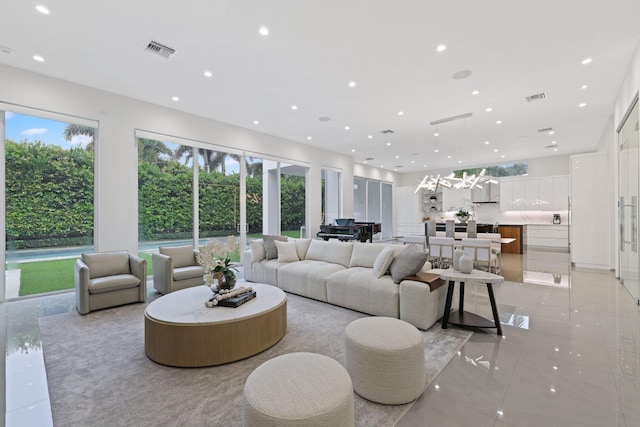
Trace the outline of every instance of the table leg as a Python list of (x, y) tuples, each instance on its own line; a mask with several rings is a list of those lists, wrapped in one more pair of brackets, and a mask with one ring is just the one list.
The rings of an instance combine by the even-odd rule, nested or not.
[(495, 324), (497, 329), (497, 333), (498, 335), (502, 335), (501, 325), (500, 322), (498, 312), (494, 295), (491, 283), (487, 283), (487, 287), (491, 305), (492, 310)]
[(461, 313), (463, 313), (464, 309), (464, 297), (465, 283), (460, 281), (459, 305), (459, 309), (457, 310)]
[(448, 289), (443, 317), (442, 322), (442, 329), (447, 329), (452, 300), (455, 283), (454, 281), (449, 281)]

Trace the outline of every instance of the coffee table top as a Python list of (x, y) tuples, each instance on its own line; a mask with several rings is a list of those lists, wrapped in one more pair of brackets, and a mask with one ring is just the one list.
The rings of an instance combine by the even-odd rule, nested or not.
[(259, 283), (255, 283), (239, 280), (235, 287), (252, 287), (256, 294), (255, 298), (236, 308), (218, 306), (211, 308), (205, 307), (205, 302), (214, 296), (209, 287), (203, 285), (192, 287), (170, 293), (155, 300), (148, 305), (145, 311), (145, 316), (160, 322), (179, 324), (211, 324), (231, 322), (256, 316), (276, 307), (286, 301), (286, 294), (280, 289), (274, 286)]

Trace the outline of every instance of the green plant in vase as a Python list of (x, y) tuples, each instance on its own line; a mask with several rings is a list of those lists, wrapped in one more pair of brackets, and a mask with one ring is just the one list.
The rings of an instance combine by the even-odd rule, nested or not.
[(469, 211), (462, 209), (460, 209), (455, 215), (461, 223), (466, 223), (469, 218), (470, 218), (470, 214)]
[(238, 270), (231, 263), (230, 253), (236, 253), (238, 250), (238, 242), (236, 236), (230, 236), (225, 240), (214, 238), (209, 239), (206, 245), (200, 249), (198, 256), (198, 263), (205, 268), (205, 273), (203, 278), (207, 286), (212, 287), (215, 281), (217, 282), (216, 289), (231, 289), (235, 286), (237, 278), (235, 274)]

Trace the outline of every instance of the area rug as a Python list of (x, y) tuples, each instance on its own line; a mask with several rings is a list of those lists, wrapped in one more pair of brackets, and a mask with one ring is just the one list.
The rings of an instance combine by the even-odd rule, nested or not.
[[(288, 294), (288, 323), (286, 336), (273, 347), (257, 355), (241, 361), (209, 368), (175, 368), (156, 364), (147, 358), (144, 351), (144, 304), (135, 304), (94, 312), (83, 317), (75, 312), (40, 318), (45, 362), (54, 426), (241, 426), (242, 388), (248, 375), (263, 362), (281, 354), (301, 351), (319, 353), (333, 358), (344, 365), (344, 329), (351, 321), (367, 315), (294, 295)], [(437, 322), (430, 330), (422, 332), (425, 340), (427, 384), (431, 382), (453, 357), (471, 335), (469, 331), (452, 328), (443, 331)], [(356, 426), (394, 426), (413, 404), (391, 406), (373, 403), (355, 395)]]

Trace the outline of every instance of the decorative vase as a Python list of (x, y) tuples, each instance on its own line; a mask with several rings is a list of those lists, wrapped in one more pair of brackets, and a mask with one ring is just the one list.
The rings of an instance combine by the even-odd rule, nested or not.
[(460, 222), (461, 223), (465, 225), (469, 218), (468, 216), (457, 216), (457, 217)]
[(466, 253), (459, 247), (454, 250), (453, 257), (453, 269), (457, 271), (459, 271), (459, 262), (460, 258)]
[(459, 270), (461, 273), (470, 274), (473, 270), (473, 260), (470, 256), (465, 253), (460, 257), (459, 262)]
[(224, 289), (232, 289), (236, 284), (236, 276), (232, 272), (228, 272), (226, 276), (223, 272), (213, 272), (214, 279), (217, 279), (217, 290)]

